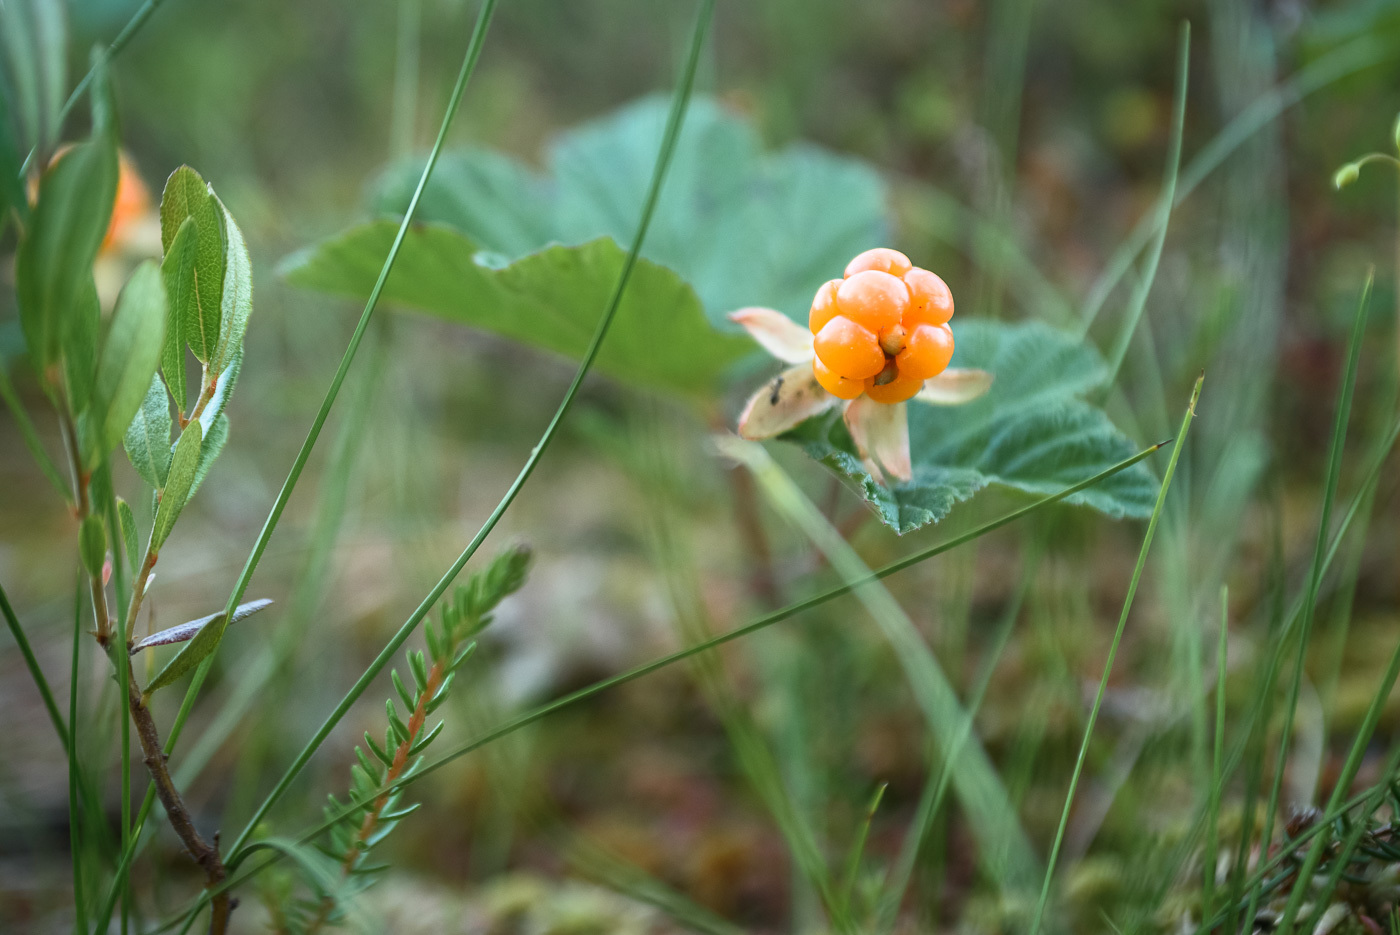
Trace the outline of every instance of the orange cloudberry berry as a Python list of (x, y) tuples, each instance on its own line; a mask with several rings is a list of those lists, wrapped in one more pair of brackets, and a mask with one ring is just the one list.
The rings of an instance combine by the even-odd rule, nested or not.
[(838, 398), (847, 400), (859, 397), (865, 390), (864, 380), (852, 379), (838, 375), (825, 366), (819, 358), (813, 358), (813, 369), (816, 380), (825, 390)]
[(938, 375), (946, 369), (954, 353), (954, 341), (952, 331), (947, 324), (938, 325), (918, 324), (909, 334), (906, 346), (895, 358), (901, 376), (921, 381)]
[(814, 334), (820, 331), (831, 319), (837, 315), (836, 300), (837, 291), (844, 280), (836, 279), (827, 282), (818, 290), (813, 300), (809, 314), (809, 329)]
[(845, 270), (845, 276), (849, 278), (859, 272), (870, 270), (885, 272), (897, 277), (902, 277), (914, 267), (907, 256), (896, 250), (881, 247), (864, 251), (851, 260)]
[(909, 325), (918, 324), (943, 325), (954, 315), (954, 305), (950, 290), (942, 278), (927, 270), (915, 268), (904, 274), (903, 281), (909, 290), (911, 299), (904, 321)]
[(844, 316), (839, 316), (830, 320), (813, 339), (813, 347), (817, 358), (832, 371), (841, 376), (857, 380), (873, 377), (884, 367), (886, 358), (880, 347), (875, 333)]
[(923, 386), (923, 381), (908, 376), (900, 371), (892, 360), (881, 373), (865, 381), (865, 392), (875, 403), (892, 404), (906, 401), (916, 395)]
[(865, 270), (848, 277), (837, 290), (836, 303), (840, 313), (873, 332), (878, 332), (901, 321), (910, 304), (909, 290), (901, 280), (888, 273), (875, 270)]

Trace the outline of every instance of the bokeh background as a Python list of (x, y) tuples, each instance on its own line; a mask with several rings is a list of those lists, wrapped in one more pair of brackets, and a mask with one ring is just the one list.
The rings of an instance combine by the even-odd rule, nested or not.
[[(960, 315), (1073, 322), (1110, 257), (1158, 198), (1166, 159), (1179, 24), (1191, 21), (1192, 49), (1183, 166), (1298, 74), (1326, 77), (1245, 140), (1176, 210), (1146, 314), (1107, 409), (1139, 443), (1170, 437), (1197, 372), (1208, 371), (1200, 417), (1121, 656), (1063, 863), (1067, 904), (1083, 932), (1132, 907), (1152, 926), (1172, 928), (1186, 910), (1143, 882), (1189, 818), (1196, 777), (1188, 718), (1194, 660), (1213, 639), (1220, 583), (1231, 584), (1231, 678), (1247, 696), (1272, 574), (1294, 585), (1309, 556), (1347, 328), (1368, 266), (1377, 267), (1344, 492), (1391, 414), (1396, 363), (1396, 172), (1377, 165), (1337, 192), (1332, 171), (1368, 150), (1391, 151), (1400, 90), (1400, 6), (1393, 2), (1024, 0), (764, 0), (720, 4), (698, 84), (778, 147), (800, 138), (871, 162), (889, 183), (895, 245), (951, 283)], [(749, 730), (838, 862), (879, 783), (887, 783), (868, 850), (881, 862), (897, 853), (938, 755), (890, 650), (857, 602), (845, 599), (725, 649), (716, 671), (678, 665), (573, 708), (453, 764), (413, 789), (425, 806), (383, 845), (394, 867), (366, 900), (391, 931), (821, 931), (821, 912), (740, 751)], [(464, 0), (378, 3), (166, 0), (113, 67), (124, 145), (152, 191), (182, 162), (198, 168), (238, 218), (254, 256), (255, 303), (228, 447), (160, 562), (152, 609), (160, 627), (211, 612), (224, 600), (327, 386), (360, 308), (282, 284), (276, 266), (289, 253), (365, 217), (369, 185), (387, 163), (431, 144), (477, 8)], [(277, 606), (231, 631), (183, 743), (190, 799), (204, 827), (238, 828), (302, 743), (479, 526), (519, 468), (569, 381), (572, 363), (449, 324), (384, 308), (249, 593)], [(592, 377), (562, 436), (492, 540), (529, 542), (538, 557), (527, 587), (504, 607), (446, 714), (448, 738), (463, 740), (532, 705), (670, 650), (707, 627), (719, 632), (833, 579), (808, 544), (743, 493), (704, 441), (714, 424), (671, 403)], [(889, 583), (966, 699), (993, 660), (977, 726), (1034, 843), (1047, 847), (1142, 528), (1066, 506), (908, 571)], [(621, 0), (503, 2), (449, 144), (493, 147), (535, 164), (552, 134), (670, 85), (692, 22), (692, 4)], [(1305, 802), (1333, 775), (1400, 628), (1394, 472), (1388, 468), (1321, 606), (1291, 792)], [(0, 930), (59, 931), (71, 917), (65, 763), (12, 642), (0, 638)], [(60, 696), (66, 697), (76, 527), (0, 414), (0, 575)], [(1014, 915), (979, 876), (965, 819), (951, 802), (937, 813), (900, 916), (903, 931), (1001, 931)], [(836, 518), (871, 566), (947, 537), (1025, 501), (991, 490), (936, 527), (900, 539), (866, 517), (855, 497), (791, 449), (773, 453)], [(342, 793), (360, 732), (381, 729), (387, 678), (333, 735), (269, 821), (288, 835), (317, 818), (327, 792)], [(199, 878), (165, 832), (134, 875), (151, 919), (183, 906)], [(136, 2), (71, 2), (73, 72), (131, 16)], [(85, 717), (114, 723), (104, 659), (86, 658)], [(1106, 348), (1118, 331), (1134, 277), (1108, 296), (1091, 338)], [(747, 524), (757, 518), (772, 548), (772, 587), (758, 577)], [(1400, 703), (1388, 707), (1376, 745), (1384, 752), (1400, 727)], [(263, 919), (252, 886), (236, 919), (249, 932)], [(35, 413), (45, 404), (21, 366), (16, 379)], [(0, 327), (15, 329), (12, 289), (4, 289)], [(746, 390), (734, 386), (719, 417), (732, 420)]]

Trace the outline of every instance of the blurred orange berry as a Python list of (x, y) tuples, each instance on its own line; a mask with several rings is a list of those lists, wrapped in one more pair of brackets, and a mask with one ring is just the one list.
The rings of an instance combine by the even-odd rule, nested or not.
[(838, 398), (847, 400), (859, 397), (865, 390), (864, 381), (857, 379), (851, 379), (836, 374), (823, 364), (820, 358), (813, 358), (813, 365), (814, 377), (825, 390)]
[(873, 332), (844, 316), (837, 316), (829, 321), (814, 338), (813, 345), (816, 356), (833, 372), (843, 377), (859, 380), (874, 376), (884, 367), (886, 358)]
[(909, 290), (901, 280), (885, 271), (865, 270), (848, 277), (837, 290), (836, 303), (840, 313), (873, 332), (878, 332), (900, 322), (910, 304)]
[(943, 325), (953, 316), (954, 308), (951, 292), (945, 282), (935, 273), (916, 267), (904, 274), (903, 281), (909, 290), (911, 298), (909, 309), (905, 317), (906, 324)]
[(860, 272), (869, 270), (885, 272), (897, 277), (902, 277), (914, 267), (907, 256), (896, 250), (881, 247), (864, 251), (851, 260), (845, 270), (845, 276), (849, 278)]
[(836, 300), (837, 291), (844, 280), (836, 279), (827, 282), (818, 290), (811, 306), (809, 314), (809, 329), (814, 334), (820, 331), (831, 319), (837, 315)]
[(944, 371), (950, 362), (954, 351), (954, 341), (951, 329), (947, 324), (936, 325), (920, 324), (915, 327), (909, 335), (906, 347), (895, 357), (900, 375), (920, 381), (936, 376)]
[(893, 379), (885, 383), (875, 382), (884, 377), (884, 373), (876, 377), (867, 379), (865, 383), (865, 392), (875, 403), (894, 404), (909, 400), (922, 389), (923, 380), (911, 378), (898, 371)]
[(100, 250), (105, 252), (119, 244), (127, 232), (143, 219), (152, 210), (149, 192), (134, 165), (125, 152), (121, 151), (119, 155), (119, 178), (112, 216)]

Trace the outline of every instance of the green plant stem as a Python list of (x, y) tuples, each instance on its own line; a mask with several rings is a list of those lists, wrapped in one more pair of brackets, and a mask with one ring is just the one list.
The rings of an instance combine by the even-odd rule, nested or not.
[(58, 708), (51, 688), (35, 656), (30, 643), (14, 611), (2, 586), (0, 586), (0, 610), (21, 653), (57, 734), (66, 751), (69, 746), (68, 729)]
[[(104, 506), (113, 546), (111, 550), (116, 598), (119, 607), (127, 602), (126, 588), (129, 583), (126, 577), (120, 520), (110, 477), (110, 464), (102, 469), (108, 472), (108, 481), (104, 486), (107, 496)], [(131, 791), (130, 718), (120, 715), (120, 844), (123, 852), (131, 846)], [(118, 620), (118, 652), (123, 655), (130, 644), (129, 636), (134, 621), (123, 617)], [(128, 665), (117, 665), (119, 694), (124, 698), (129, 696), (131, 669)], [(114, 884), (122, 887), (123, 912), (121, 929), (124, 935), (127, 929), (127, 914), (129, 895), (124, 877), (114, 879)]]
[[(572, 405), (610, 327), (639, 256), (671, 159), (691, 94), (700, 54), (715, 0), (702, 0), (688, 55), (671, 109), (635, 236), (608, 303), (572, 381), (556, 411), (513, 483), (476, 535), (338, 705), (281, 778), (236, 839), (233, 849), (235, 854), (327, 736), (433, 606), (492, 531), (534, 471)], [(430, 160), (410, 207), (415, 204), (432, 164)], [(370, 297), (373, 303), (383, 282), (383, 276)], [(482, 11), (484, 18), (494, 0), (488, 0)]]
[(1044, 879), (1030, 929), (1030, 935), (1035, 935), (1039, 932), (1047, 903), (1056, 865), (1091, 739), (1107, 686), (1118, 647), (1121, 641), (1175, 469), (1194, 416), (1204, 377), (1203, 373), (1196, 382), (1165, 472), (1158, 496), (1128, 588), (1115, 633), (1110, 645), (1096, 696), (1090, 711), (1047, 865)]
[(36, 429), (14, 387), (4, 366), (0, 366), (0, 395), (10, 412), (20, 432), (22, 439), (44, 475), (69, 505), (73, 505), (72, 491), (64, 480), (61, 472), (52, 458), (43, 446)]
[[(1346, 431), (1349, 419), (1361, 344), (1373, 275), (1368, 273), (1354, 319), (1349, 345), (1347, 364), (1342, 380), (1341, 392), (1334, 422), (1315, 546), (1306, 595), (1302, 606), (1297, 648), (1269, 799), (1265, 814), (1262, 841), (1266, 848), (1271, 840), (1283, 783), (1306, 657), (1320, 584), (1333, 503), (1339, 482)], [(1254, 918), (1258, 893), (1252, 891), (1246, 919)]]
[(1181, 24), (1178, 49), (1177, 80), (1173, 109), (1172, 129), (1162, 191), (1158, 204), (1154, 225), (1156, 232), (1143, 272), (1131, 297), (1125, 319), (1108, 359), (1108, 367), (1104, 385), (1111, 386), (1115, 381), (1132, 339), (1143, 314), (1158, 268), (1168, 228), (1169, 218), (1175, 203), (1177, 181), (1179, 173), (1190, 64), (1190, 25), (1188, 21)]
[(70, 690), (68, 722), (71, 726), (67, 736), (69, 822), (70, 826), (70, 847), (72, 858), (72, 880), (76, 921), (75, 926), (79, 933), (87, 933), (82, 867), (82, 851), (80, 834), (79, 769), (77, 758), (77, 717), (79, 693), (79, 676), (80, 648), (82, 639), (81, 608), (81, 583), (75, 588), (74, 605), (74, 622), (72, 642), (70, 674)]
[[(109, 45), (102, 52), (73, 90), (60, 109), (57, 122), (60, 127), (78, 101), (90, 86), (98, 70), (104, 67), (127, 45), (137, 32), (141, 29), (164, 0), (145, 0), (141, 7), (136, 11)], [(31, 149), (20, 167), (19, 178), (24, 178), (38, 149)]]
[[(856, 588), (890, 576), (1011, 523), (1047, 505), (1064, 499), (1134, 465), (1162, 448), (1166, 442), (1150, 447), (1088, 479), (975, 528), (968, 532), (884, 566), (864, 577), (843, 583), (813, 596), (762, 616), (748, 624), (595, 683), (517, 716), (457, 748), (414, 773), (413, 780), (442, 768), (450, 762), (560, 710), (614, 687), (635, 680), (702, 652), (708, 651), (761, 630), (839, 597), (852, 593)], [(337, 815), (303, 835), (308, 840), (365, 803), (353, 801)], [(231, 856), (230, 867), (235, 867), (246, 855), (247, 848)], [(385, 786), (375, 794), (393, 791), (393, 787)]]

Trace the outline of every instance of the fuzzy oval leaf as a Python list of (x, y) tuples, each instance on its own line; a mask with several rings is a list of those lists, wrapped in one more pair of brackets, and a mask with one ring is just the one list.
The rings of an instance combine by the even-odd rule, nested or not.
[(158, 551), (169, 535), (190, 494), (195, 478), (202, 445), (202, 426), (198, 420), (193, 420), (185, 427), (175, 447), (166, 484), (161, 495), (154, 522), (151, 539), (151, 548)]
[[(627, 254), (614, 241), (605, 238), (575, 247), (552, 246), (497, 269), (479, 262), (479, 246), (461, 233), (438, 223), (410, 227), (383, 295), (386, 300), (466, 324), (575, 358), (582, 356), (620, 274)], [(728, 366), (753, 350), (747, 338), (716, 332), (707, 321), (694, 291), (673, 272), (639, 259), (595, 367), (624, 382), (686, 394), (705, 394)], [(368, 296), (399, 225), (379, 220), (353, 229), (291, 258), (284, 268), (288, 281), (296, 285), (361, 298)]]
[[(930, 406), (915, 401), (908, 403), (913, 479), (890, 487), (879, 485), (864, 469), (838, 411), (807, 421), (782, 438), (802, 444), (808, 454), (855, 482), (858, 491), (876, 509), (884, 523), (901, 534), (942, 519), (954, 506), (992, 483), (1036, 494), (1052, 493), (1089, 477), (1132, 455), (1139, 447), (1118, 430), (1104, 412), (1081, 399), (1083, 394), (1100, 384), (1106, 371), (1096, 350), (1055, 329), (1036, 323), (1013, 325), (955, 319), (956, 349), (953, 366), (985, 369), (996, 378), (988, 394), (961, 406)], [(1149, 516), (1159, 486), (1145, 466), (1137, 465), (1065, 500), (1090, 506), (1116, 518)]]
[(163, 344), (161, 368), (165, 381), (181, 412), (187, 404), (185, 319), (187, 307), (197, 302), (194, 270), (198, 236), (198, 229), (193, 219), (186, 217), (166, 247), (161, 269), (167, 293), (167, 309), (166, 330)]
[(210, 373), (220, 375), (224, 373), (241, 349), (252, 307), (252, 271), (250, 257), (241, 231), (224, 205), (214, 198), (220, 212), (225, 240), (225, 257), (220, 304), (221, 309), (217, 347), (209, 364)]
[(125, 433), (124, 447), (130, 461), (140, 476), (155, 489), (162, 489), (166, 484), (171, 458), (171, 440), (172, 422), (167, 391), (159, 376), (153, 376), (145, 398)]
[(17, 251), (15, 275), (21, 322), (35, 369), (42, 372), (63, 354), (63, 341), (70, 331), (70, 320), (91, 280), (92, 265), (107, 227), (115, 197), (117, 174), (116, 146), (109, 136), (102, 135), (71, 148), (42, 175), (38, 201)]
[(147, 397), (160, 361), (166, 322), (166, 294), (159, 267), (152, 261), (144, 261), (133, 271), (117, 300), (110, 327), (101, 351), (91, 403), (93, 425), (102, 425), (98, 440), (101, 447), (94, 455), (98, 460), (122, 441), (128, 427)]
[(161, 199), (160, 212), (162, 243), (168, 260), (178, 246), (179, 232), (188, 220), (193, 223), (192, 241), (185, 249), (189, 250), (171, 272), (183, 278), (178, 293), (180, 301), (174, 312), (178, 316), (180, 334), (200, 361), (207, 364), (217, 352), (221, 333), (225, 274), (225, 237), (222, 221), (222, 209), (207, 183), (189, 166), (180, 166), (168, 179)]

